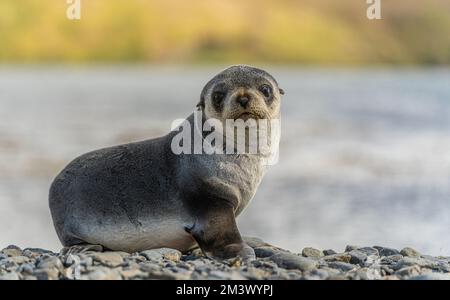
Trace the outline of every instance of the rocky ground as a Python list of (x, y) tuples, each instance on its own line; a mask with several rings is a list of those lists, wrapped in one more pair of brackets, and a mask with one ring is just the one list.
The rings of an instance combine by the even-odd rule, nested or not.
[(257, 238), (245, 238), (249, 245), (254, 248), (258, 259), (247, 264), (238, 259), (232, 259), (221, 262), (205, 258), (198, 249), (188, 254), (182, 254), (176, 250), (167, 248), (143, 251), (139, 253), (111, 252), (87, 252), (80, 254), (63, 255), (46, 250), (33, 248), (22, 249), (11, 245), (0, 252), (0, 280), (17, 280), (80, 279), (103, 280), (138, 279), (222, 279), (226, 280), (265, 279), (304, 279), (308, 280), (321, 279), (383, 279), (387, 280), (408, 279), (450, 279), (450, 257), (434, 257), (421, 254), (411, 248), (405, 248), (400, 251), (395, 249), (375, 246), (367, 247), (347, 246), (344, 252), (338, 253), (332, 250), (319, 250), (312, 248), (304, 248), (302, 253), (293, 253), (268, 244)]

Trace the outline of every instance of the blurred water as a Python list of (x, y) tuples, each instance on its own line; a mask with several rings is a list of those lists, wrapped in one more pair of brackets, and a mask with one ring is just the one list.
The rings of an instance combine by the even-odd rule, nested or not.
[[(450, 255), (450, 69), (415, 70), (302, 70), (269, 68), (286, 91), (283, 101), (283, 132), (279, 163), (269, 171), (252, 203), (239, 219), (241, 231), (245, 234), (258, 236), (270, 242), (298, 252), (305, 246), (342, 250), (346, 244), (391, 246), (397, 248), (412, 246), (422, 252), (437, 255)], [(87, 69), (40, 68), (9, 68), (0, 69), (0, 248), (10, 244), (56, 249), (60, 246), (53, 229), (47, 205), (47, 191), (53, 177), (74, 157), (93, 149), (157, 136), (168, 132), (172, 120), (190, 114), (198, 100), (202, 85), (219, 70), (215, 68), (141, 68), (123, 67)]]

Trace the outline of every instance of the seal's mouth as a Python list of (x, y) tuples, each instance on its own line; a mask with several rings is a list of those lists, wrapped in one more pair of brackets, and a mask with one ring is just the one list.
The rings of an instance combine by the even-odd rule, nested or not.
[(245, 112), (247, 113), (241, 113), (243, 114), (239, 115), (237, 119), (241, 119), (245, 121), (249, 119), (258, 119), (258, 116), (254, 115), (256, 114), (249, 113)]
[(234, 118), (235, 120), (240, 119), (244, 121), (246, 121), (250, 119), (258, 120), (260, 119), (264, 119), (267, 117), (259, 113), (251, 111), (245, 111)]

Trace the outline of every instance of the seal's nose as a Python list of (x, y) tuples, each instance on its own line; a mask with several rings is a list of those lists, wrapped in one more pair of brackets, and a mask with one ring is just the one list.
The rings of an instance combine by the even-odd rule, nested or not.
[(241, 96), (237, 97), (237, 100), (236, 100), (243, 108), (247, 108), (249, 101), (249, 97), (244, 95), (245, 96)]

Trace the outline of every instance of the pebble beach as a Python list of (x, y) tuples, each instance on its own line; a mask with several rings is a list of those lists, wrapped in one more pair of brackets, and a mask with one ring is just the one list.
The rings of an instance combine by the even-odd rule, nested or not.
[(0, 280), (141, 280), (154, 279), (177, 280), (339, 280), (450, 280), (450, 257), (438, 257), (422, 254), (412, 248), (396, 249), (378, 246), (365, 247), (348, 245), (342, 252), (330, 249), (322, 250), (308, 247), (299, 252), (292, 252), (269, 244), (257, 238), (246, 237), (246, 241), (255, 251), (257, 259), (250, 262), (245, 262), (237, 258), (220, 261), (206, 258), (199, 249), (184, 254), (175, 249), (165, 248), (148, 250), (137, 253), (129, 253), (114, 251), (99, 252), (89, 251), (77, 254), (62, 254), (39, 248), (28, 248), (24, 249), (11, 245), (0, 251)]

